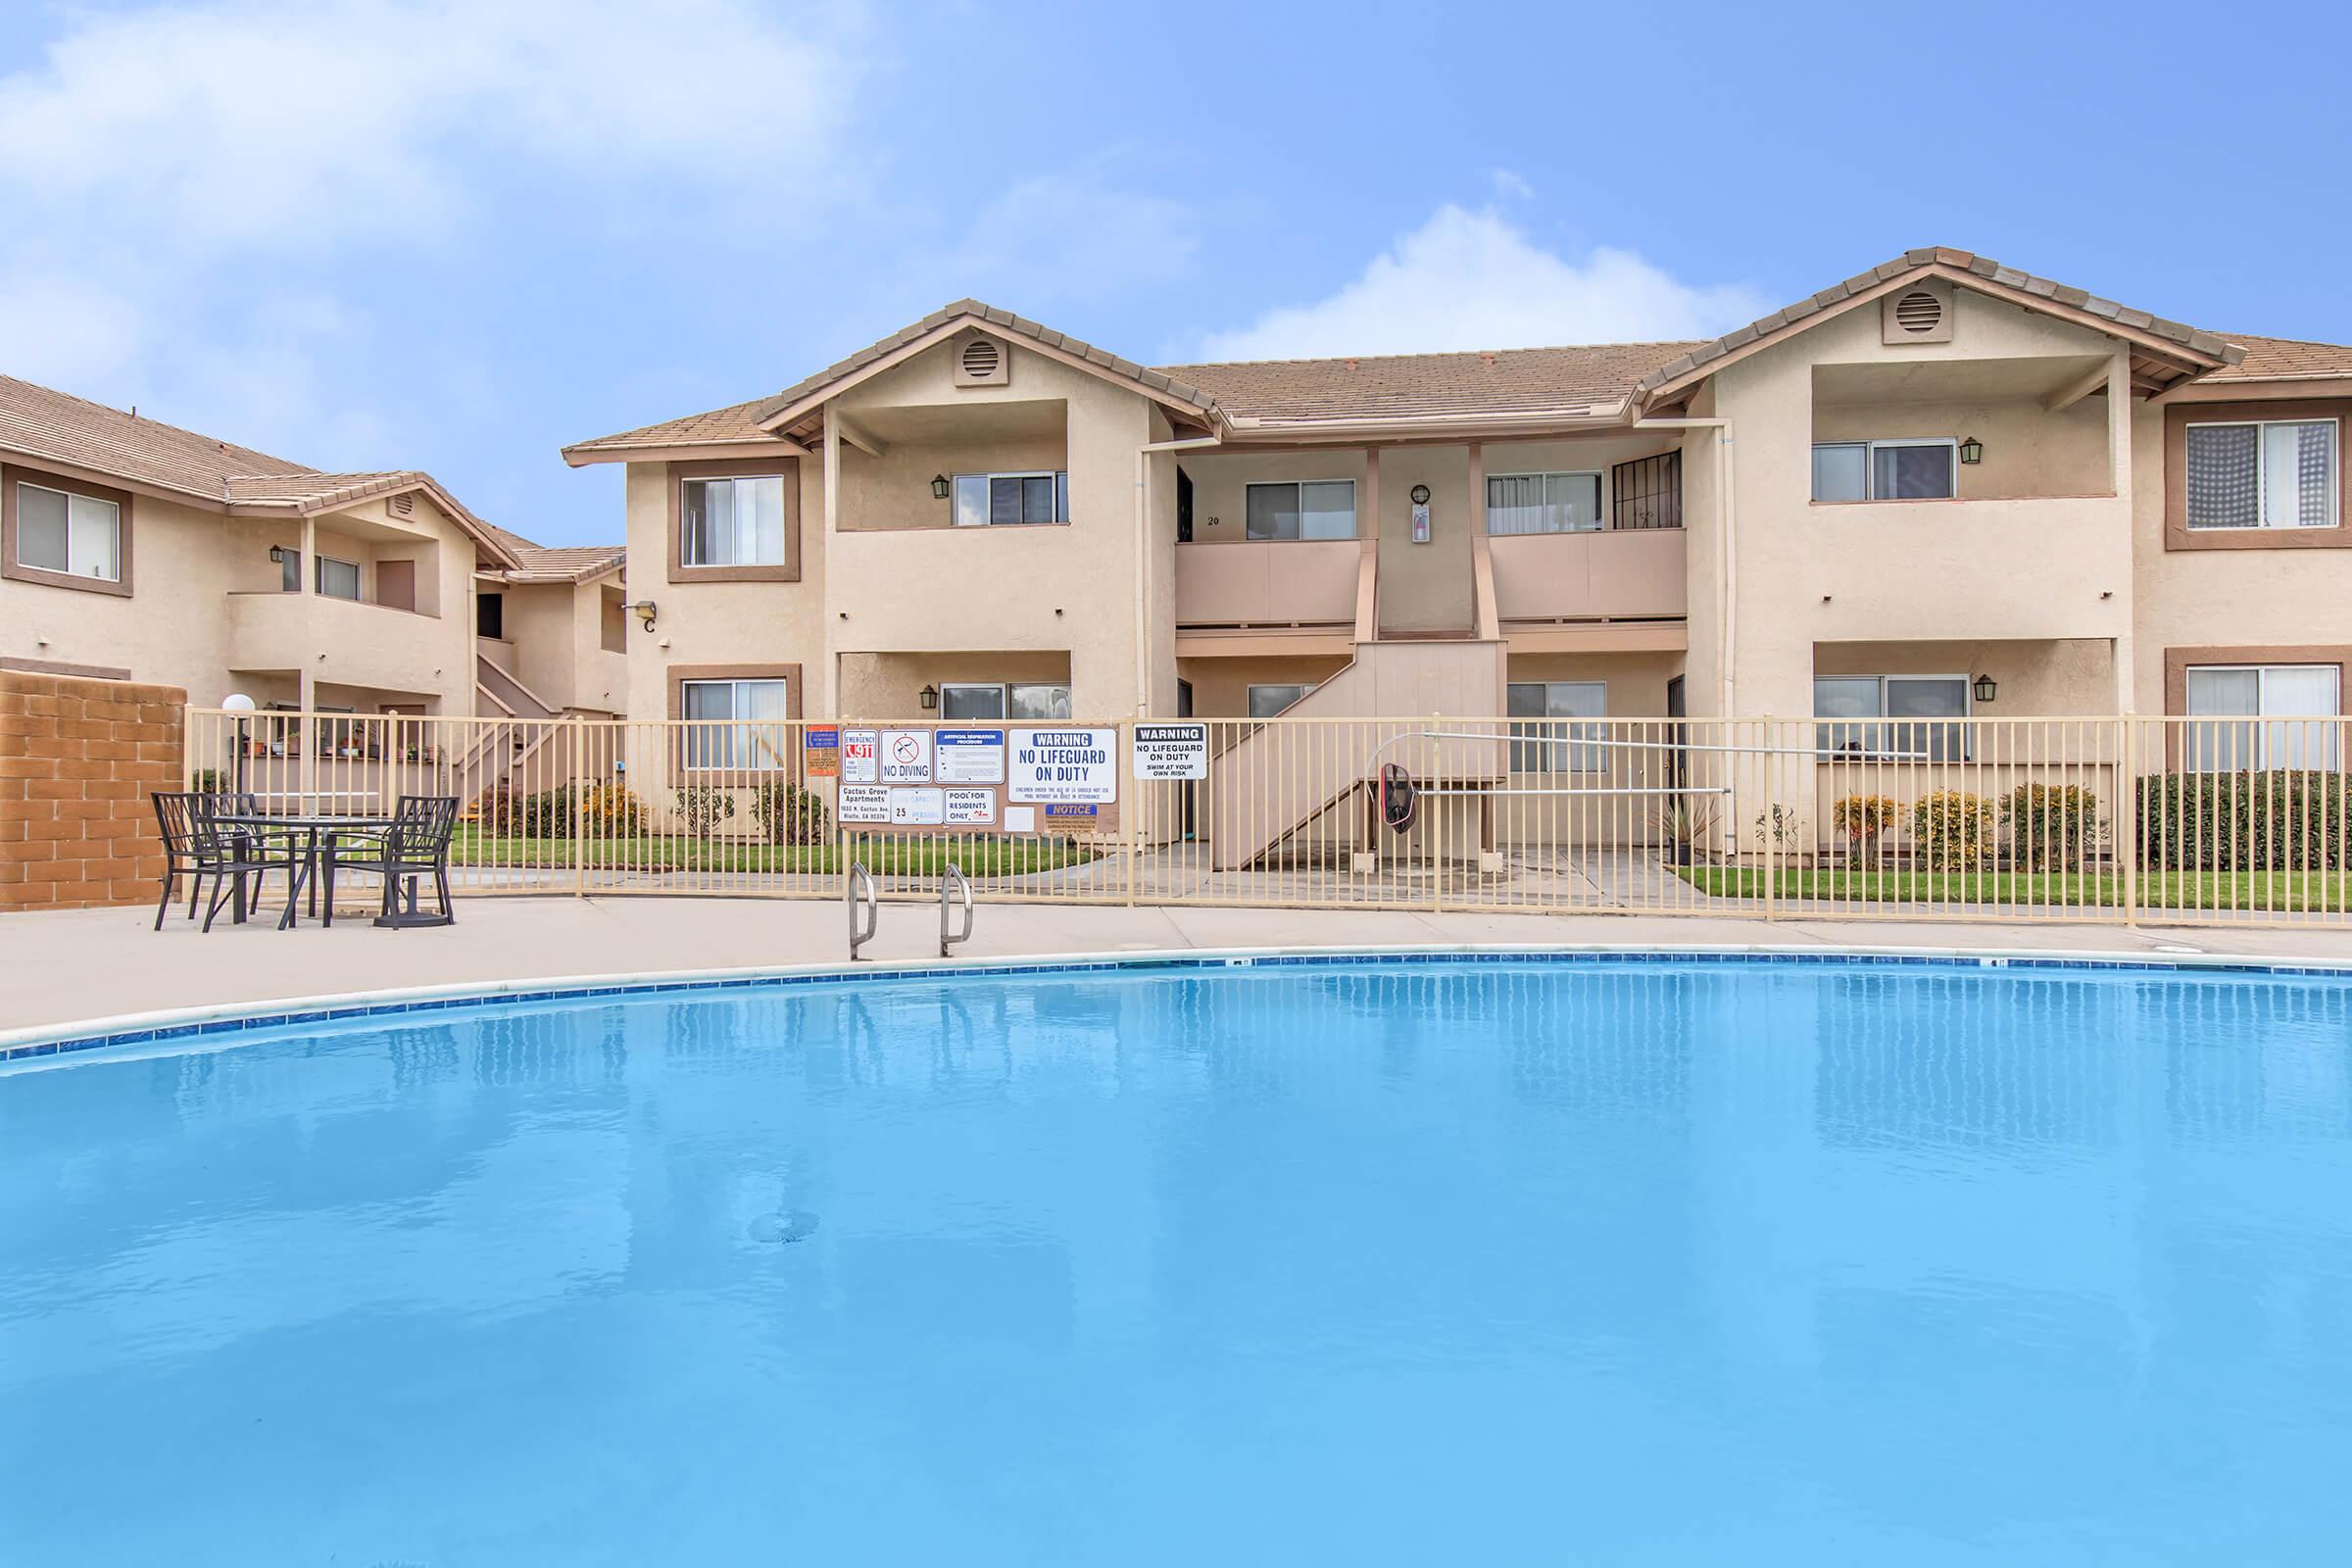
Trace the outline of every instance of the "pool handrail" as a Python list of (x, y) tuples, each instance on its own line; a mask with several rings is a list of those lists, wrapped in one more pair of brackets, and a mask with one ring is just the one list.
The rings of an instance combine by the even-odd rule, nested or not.
[[(940, 887), (940, 957), (951, 957), (953, 946), (969, 940), (973, 931), (975, 908), (972, 885), (957, 863), (951, 860), (945, 866)], [(961, 930), (951, 935), (952, 898), (960, 893), (963, 918)]]
[[(877, 883), (863, 862), (853, 860), (845, 884), (845, 897), (849, 925), (849, 953), (852, 962), (860, 960), (860, 947), (873, 939), (878, 925), (880, 904)], [(861, 932), (858, 923), (859, 888), (863, 884), (866, 919)]]

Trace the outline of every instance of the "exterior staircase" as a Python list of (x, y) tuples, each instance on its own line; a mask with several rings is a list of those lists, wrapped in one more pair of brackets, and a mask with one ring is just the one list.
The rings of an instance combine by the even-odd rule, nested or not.
[(456, 761), (452, 777), (460, 800), (467, 805), (522, 775), (528, 761), (560, 732), (561, 711), (547, 703), (497, 661), (477, 652), (476, 683), (477, 713), (518, 720), (515, 724), (486, 725)]

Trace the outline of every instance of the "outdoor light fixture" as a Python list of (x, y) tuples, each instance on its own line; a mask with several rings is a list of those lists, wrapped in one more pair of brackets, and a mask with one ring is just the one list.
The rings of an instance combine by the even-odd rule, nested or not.
[(921, 709), (926, 711), (936, 710), (939, 704), (939, 690), (935, 685), (927, 684), (919, 692), (919, 701)]
[(285, 558), (285, 552), (282, 546), (273, 544), (270, 547), (269, 558), (272, 564), (282, 564)]
[(951, 482), (945, 474), (936, 474), (930, 483), (934, 499), (945, 500), (950, 496)]
[(1958, 449), (1959, 462), (1963, 465), (1974, 466), (1981, 463), (1984, 450), (1982, 442), (1973, 436), (1962, 441)]
[(640, 617), (643, 629), (649, 632), (656, 627), (657, 603), (649, 598), (622, 606), (624, 611), (635, 613)]
[(233, 772), (233, 789), (241, 796), (245, 790), (246, 760), (249, 754), (248, 722), (257, 706), (249, 695), (231, 692), (220, 701), (221, 711), (235, 715), (236, 737)]
[(1988, 705), (1994, 703), (1997, 693), (1996, 681), (1988, 675), (1981, 674), (1973, 681), (1973, 693), (1976, 703)]

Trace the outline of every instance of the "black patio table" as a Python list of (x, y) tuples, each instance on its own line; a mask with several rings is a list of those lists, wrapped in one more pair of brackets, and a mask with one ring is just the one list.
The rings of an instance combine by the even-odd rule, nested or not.
[[(316, 875), (323, 837), (336, 833), (380, 834), (392, 827), (394, 819), (387, 815), (327, 812), (220, 814), (213, 819), (220, 829), (282, 832), (302, 840), (297, 870), (291, 879), (287, 901), (278, 929), (289, 929), (295, 922), (298, 904), (305, 887), (310, 891), (310, 910), (318, 914)], [(232, 923), (243, 923), (247, 914), (243, 877), (232, 878)]]

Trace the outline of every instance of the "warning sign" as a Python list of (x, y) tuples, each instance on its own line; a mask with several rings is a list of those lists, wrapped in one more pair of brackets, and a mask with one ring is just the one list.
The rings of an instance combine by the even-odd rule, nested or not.
[(1135, 726), (1132, 772), (1138, 781), (1192, 781), (1206, 777), (1207, 740), (1205, 723), (1184, 722), (1180, 723), (1140, 723)]
[(1116, 731), (1108, 729), (1024, 728), (1011, 730), (1007, 775), (1007, 799), (1016, 802), (1044, 804), (1109, 804), (1117, 799)]
[(933, 736), (930, 730), (892, 730), (882, 732), (880, 739), (880, 779), (884, 784), (918, 784), (931, 782), (933, 775)]
[(880, 782), (878, 767), (879, 736), (876, 731), (852, 729), (841, 731), (841, 777), (845, 786), (855, 784), (874, 784)]
[(880, 786), (843, 783), (838, 792), (837, 814), (841, 822), (886, 822), (891, 820), (890, 789)]
[(808, 778), (837, 777), (840, 771), (840, 732), (837, 726), (812, 726), (804, 731), (804, 771)]

